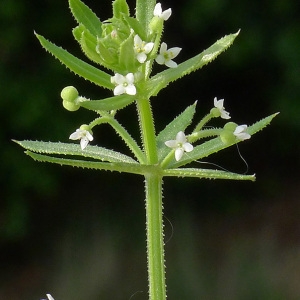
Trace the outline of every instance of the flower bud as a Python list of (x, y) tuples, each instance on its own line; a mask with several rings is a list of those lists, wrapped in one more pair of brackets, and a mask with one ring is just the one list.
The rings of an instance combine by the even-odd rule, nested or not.
[(226, 144), (232, 144), (236, 142), (236, 137), (233, 133), (237, 126), (237, 124), (233, 122), (229, 122), (225, 124), (223, 130), (220, 134), (220, 137), (223, 143)]
[(63, 101), (63, 106), (66, 110), (71, 111), (77, 111), (80, 107), (80, 105), (73, 103), (75, 102)]
[(63, 107), (68, 110), (71, 111), (75, 111), (79, 109), (80, 107), (76, 100), (77, 100), (79, 96), (78, 92), (76, 88), (72, 86), (66, 86), (61, 92), (61, 97), (63, 100)]
[(75, 101), (78, 97), (79, 96), (78, 92), (76, 88), (72, 86), (66, 86), (61, 92), (61, 97), (64, 101), (71, 102), (75, 102)]

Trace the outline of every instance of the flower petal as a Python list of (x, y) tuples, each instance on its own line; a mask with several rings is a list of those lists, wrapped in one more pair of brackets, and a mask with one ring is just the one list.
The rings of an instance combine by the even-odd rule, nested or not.
[(172, 12), (171, 8), (170, 8), (166, 10), (161, 13), (161, 18), (165, 21), (167, 21), (170, 17), (172, 13)]
[(129, 95), (136, 95), (136, 87), (132, 84), (128, 85), (125, 89), (126, 93)]
[(156, 16), (160, 17), (161, 13), (162, 15), (162, 10), (161, 3), (157, 3), (155, 6), (154, 11), (154, 16)]
[(165, 144), (166, 146), (172, 148), (176, 148), (178, 146), (178, 142), (175, 140), (168, 140), (170, 141), (166, 141)]
[(184, 151), (187, 152), (191, 152), (193, 149), (194, 148), (192, 144), (188, 143), (184, 143), (183, 146)]
[(143, 53), (138, 53), (136, 57), (137, 59), (140, 63), (144, 63), (146, 61), (147, 57), (148, 56), (144, 53), (146, 52), (141, 52)]
[(176, 161), (179, 161), (182, 157), (184, 153), (184, 149), (182, 148), (177, 148), (175, 151), (175, 157)]
[(120, 95), (125, 93), (125, 87), (122, 85), (117, 85), (114, 89), (114, 95)]
[(187, 141), (186, 137), (183, 131), (179, 131), (176, 136), (176, 139), (177, 143), (183, 144), (184, 143)]
[(176, 68), (178, 66), (177, 63), (172, 60), (167, 60), (166, 62), (165, 60), (165, 65), (170, 68)]

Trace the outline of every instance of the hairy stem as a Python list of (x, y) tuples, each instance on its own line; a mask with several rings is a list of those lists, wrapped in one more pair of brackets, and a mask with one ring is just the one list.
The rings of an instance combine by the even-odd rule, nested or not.
[(162, 176), (154, 174), (145, 175), (146, 203), (147, 245), (148, 272), (149, 290), (149, 300), (166, 300), (165, 270), (164, 259), (163, 225), (162, 216), (163, 216), (162, 191)]

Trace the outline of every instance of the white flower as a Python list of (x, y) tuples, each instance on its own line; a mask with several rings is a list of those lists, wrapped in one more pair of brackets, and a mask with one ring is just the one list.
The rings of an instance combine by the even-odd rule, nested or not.
[[(76, 129), (76, 131), (70, 135), (69, 139), (74, 140), (80, 140), (81, 149), (84, 150), (87, 146), (89, 142), (93, 140), (93, 137), (91, 133), (87, 130), (80, 128), (81, 129)], [(82, 127), (85, 125), (81, 126)]]
[(167, 44), (163, 42), (161, 45), (160, 50), (160, 52), (156, 58), (156, 62), (161, 65), (165, 64), (167, 66), (171, 68), (173, 68), (177, 67), (177, 63), (172, 60), (174, 58), (178, 55), (182, 48), (177, 47), (169, 48), (171, 49), (167, 50)]
[(239, 125), (239, 127), (238, 125), (233, 133), (239, 140), (244, 140), (252, 138), (250, 134), (246, 132), (248, 126), (246, 125)]
[(50, 294), (46, 294), (46, 295), (48, 298), (48, 300), (54, 300), (54, 299)]
[(120, 95), (125, 93), (131, 95), (135, 95), (136, 93), (136, 88), (134, 85), (134, 77), (133, 73), (129, 73), (125, 76), (122, 75), (118, 73), (115, 74), (115, 75), (111, 77), (111, 82), (116, 85), (116, 86), (114, 90), (114, 95)]
[(176, 161), (179, 161), (182, 157), (185, 151), (186, 152), (191, 152), (193, 149), (193, 145), (189, 144), (183, 131), (179, 131), (176, 136), (176, 140), (170, 140), (165, 142), (165, 145), (168, 147), (175, 149), (175, 157)]
[(229, 116), (229, 112), (225, 111), (225, 109), (223, 105), (224, 101), (224, 99), (217, 100), (217, 97), (215, 97), (214, 100), (214, 105), (219, 111), (221, 115), (221, 118), (226, 119), (230, 119), (231, 117)]
[(154, 16), (156, 16), (163, 19), (164, 21), (168, 20), (171, 15), (172, 11), (171, 8), (168, 9), (164, 11), (162, 11), (161, 3), (157, 3), (155, 6), (154, 11)]
[(134, 40), (134, 50), (136, 54), (137, 59), (140, 63), (144, 63), (145, 62), (147, 58), (147, 54), (153, 49), (154, 44), (153, 42), (147, 43), (143, 41), (142, 40), (138, 35), (135, 35)]

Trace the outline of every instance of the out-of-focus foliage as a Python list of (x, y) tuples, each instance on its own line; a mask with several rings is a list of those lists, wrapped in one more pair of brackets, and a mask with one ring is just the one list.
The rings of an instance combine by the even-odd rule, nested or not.
[[(240, 149), (250, 168), (249, 172), (257, 173), (257, 183), (182, 181), (180, 187), (175, 179), (165, 181), (165, 209), (175, 226), (175, 235), (168, 250), (167, 262), (170, 279), (170, 298), (177, 300), (173, 292), (183, 270), (187, 280), (178, 292), (178, 299), (183, 299), (182, 291), (189, 289), (191, 300), (195, 297), (200, 280), (206, 288), (204, 296), (210, 297), (213, 289), (223, 290), (216, 282), (216, 273), (211, 273), (208, 264), (198, 272), (180, 247), (193, 241), (193, 237), (179, 237), (184, 230), (176, 230), (176, 219), (179, 207), (185, 223), (177, 225), (200, 236), (194, 237), (200, 245), (202, 257), (197, 256), (198, 247), (191, 248), (192, 254), (188, 256), (202, 262), (209, 261), (216, 257), (227, 259), (222, 272), (239, 272), (245, 280), (239, 283), (248, 287), (249, 294), (235, 293), (230, 299), (253, 298), (274, 299), (268, 275), (275, 271), (270, 266), (280, 260), (276, 237), (270, 240), (269, 234), (277, 235), (276, 225), (293, 230), (300, 227), (296, 216), (272, 223), (270, 231), (266, 220), (266, 232), (258, 237), (252, 231), (250, 245), (245, 242), (247, 234), (239, 233), (239, 239), (233, 240), (224, 256), (205, 250), (219, 248), (218, 236), (212, 237), (209, 232), (218, 233), (223, 227), (217, 223), (234, 219), (234, 228), (244, 221), (243, 216), (256, 205), (267, 212), (273, 200), (294, 205), (285, 194), (286, 183), (290, 187), (300, 185), (297, 171), (299, 167), (300, 99), (300, 14), (297, 1), (287, 0), (241, 2), (234, 0), (189, 0), (164, 2), (163, 7), (172, 7), (173, 13), (165, 28), (167, 45), (183, 47), (177, 62), (197, 53), (225, 34), (242, 30), (234, 45), (214, 62), (188, 79), (183, 79), (180, 86), (171, 85), (154, 102), (154, 113), (158, 118), (158, 131), (185, 107), (198, 99), (199, 115), (210, 108), (214, 97), (225, 98), (226, 108), (236, 120), (250, 124), (266, 115), (277, 111), (281, 112), (272, 126), (242, 145)], [(66, 257), (72, 261), (72, 251), (54, 243), (64, 239), (64, 230), (67, 226), (70, 231), (66, 244), (73, 236), (77, 236), (76, 245), (90, 245), (85, 236), (91, 226), (102, 230), (100, 240), (106, 242), (111, 252), (102, 249), (101, 255), (111, 262), (110, 269), (123, 275), (108, 277), (104, 270), (101, 276), (111, 278), (112, 285), (101, 286), (108, 298), (124, 299), (122, 292), (115, 291), (116, 287), (133, 293), (141, 287), (127, 284), (133, 280), (124, 281), (128, 274), (134, 274), (136, 266), (142, 273), (146, 265), (143, 259), (143, 192), (132, 177), (121, 178), (118, 174), (99, 174), (37, 163), (24, 155), (10, 139), (31, 139), (68, 142), (68, 135), (86, 120), (82, 113), (70, 113), (62, 108), (59, 93), (64, 86), (73, 85), (92, 98), (101, 98), (102, 91), (72, 74), (41, 48), (33, 33), (34, 30), (79, 56), (80, 52), (70, 30), (76, 25), (68, 10), (68, 2), (59, 0), (43, 1), (1, 0), (0, 5), (1, 32), (0, 37), (0, 80), (1, 92), (0, 109), (1, 123), (0, 136), (1, 154), (0, 231), (1, 245), (0, 299), (38, 299), (42, 297), (46, 273), (54, 278), (58, 269), (51, 268), (52, 261), (47, 255), (53, 251), (64, 249)], [(232, 150), (221, 158), (216, 155), (215, 161), (231, 171), (244, 172), (244, 165), (237, 153)], [(103, 20), (109, 16), (110, 1), (91, 1), (85, 1)], [(108, 144), (107, 137), (112, 133), (104, 126), (95, 136), (98, 145), (117, 147), (120, 143), (117, 138)], [(26, 282), (18, 274), (34, 264), (29, 271), (41, 280)], [(22, 295), (16, 292), (8, 294), (5, 284), (16, 285), (27, 282)], [(130, 110), (121, 114), (121, 122), (133, 128), (138, 123), (132, 119)], [(261, 260), (252, 257), (254, 271), (246, 262), (254, 246), (261, 247), (257, 254)], [(299, 249), (299, 241), (284, 242), (284, 249)], [(127, 263), (122, 260), (123, 253), (132, 253)], [(269, 212), (281, 219), (280, 209)], [(246, 266), (242, 270), (237, 268), (237, 260)], [(95, 299), (101, 292), (95, 292), (89, 299)], [(69, 277), (66, 265), (62, 276)], [(262, 269), (266, 273), (253, 280)], [(73, 274), (77, 274), (76, 266), (71, 264)], [(106, 183), (98, 187), (99, 177)], [(300, 297), (299, 289), (291, 298)], [(250, 218), (251, 225), (255, 225), (256, 218)], [(204, 231), (200, 225), (207, 221)], [(282, 288), (283, 298), (288, 292)], [(266, 260), (270, 250), (271, 261)], [(283, 252), (293, 257), (293, 252)], [(135, 297), (145, 298), (145, 293)], [(201, 218), (207, 214), (211, 219)]]

